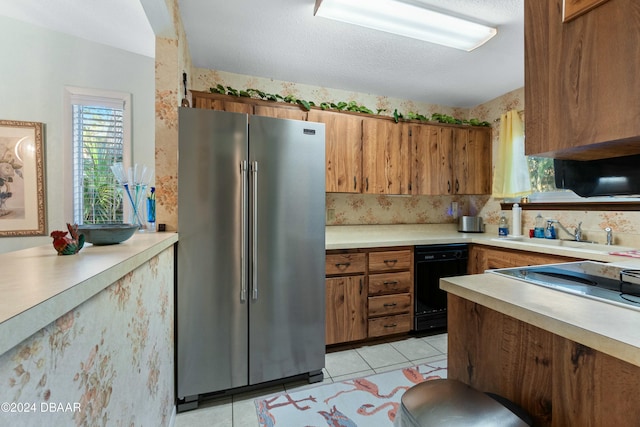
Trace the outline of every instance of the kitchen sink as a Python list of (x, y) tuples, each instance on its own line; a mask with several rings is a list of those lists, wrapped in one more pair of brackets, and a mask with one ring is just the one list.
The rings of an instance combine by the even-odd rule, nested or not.
[(533, 239), (529, 238), (514, 239), (506, 238), (494, 238), (491, 240), (496, 241), (508, 242), (514, 246), (520, 246), (524, 247), (529, 246), (540, 246), (559, 247), (573, 249), (582, 252), (602, 254), (608, 254), (611, 252), (621, 252), (633, 250), (635, 248), (601, 244), (586, 241), (582, 241), (555, 239), (547, 239), (537, 238)]
[(565, 292), (622, 306), (626, 308), (632, 308), (640, 311), (640, 271), (632, 270), (591, 261), (581, 261), (579, 262), (489, 270), (488, 272), (505, 276), (532, 284)]

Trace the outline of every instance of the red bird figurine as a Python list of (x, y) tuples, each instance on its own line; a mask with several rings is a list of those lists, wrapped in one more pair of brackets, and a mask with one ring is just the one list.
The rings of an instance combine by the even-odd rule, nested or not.
[[(77, 225), (72, 225), (67, 223), (68, 232), (56, 230), (51, 232), (50, 236), (53, 238), (53, 245), (59, 255), (70, 255), (78, 253), (84, 244), (85, 238), (84, 234), (78, 234), (77, 229)], [(72, 237), (66, 237), (68, 233)]]

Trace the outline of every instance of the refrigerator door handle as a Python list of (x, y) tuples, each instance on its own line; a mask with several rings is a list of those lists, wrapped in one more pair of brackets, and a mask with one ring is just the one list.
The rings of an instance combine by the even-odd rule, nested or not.
[(257, 230), (258, 226), (258, 182), (258, 161), (252, 162), (253, 183), (252, 196), (253, 194), (252, 215), (252, 296), (253, 300), (258, 300), (258, 250), (257, 252), (258, 244), (258, 234)]
[(241, 302), (245, 302), (247, 299), (247, 270), (246, 266), (247, 250), (247, 230), (248, 222), (247, 218), (248, 212), (248, 202), (247, 198), (248, 188), (248, 165), (246, 160), (243, 160), (240, 165), (242, 182), (242, 214), (241, 237), (241, 293), (240, 298)]

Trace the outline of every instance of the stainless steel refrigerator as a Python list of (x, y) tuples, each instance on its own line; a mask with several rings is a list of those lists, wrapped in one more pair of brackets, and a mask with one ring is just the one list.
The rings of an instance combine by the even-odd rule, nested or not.
[(196, 407), (199, 397), (208, 393), (225, 391), (303, 374), (312, 382), (322, 380), (325, 348), (324, 342), (325, 182), (325, 133), (323, 124), (193, 108), (179, 108), (178, 194), (178, 224), (179, 240), (177, 252), (176, 323), (176, 380), (178, 409), (182, 411)]

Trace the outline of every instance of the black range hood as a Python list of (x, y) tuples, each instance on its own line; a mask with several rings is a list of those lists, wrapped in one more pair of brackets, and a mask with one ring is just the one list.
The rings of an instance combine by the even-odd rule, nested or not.
[(606, 196), (635, 196), (640, 195), (640, 155), (585, 161), (567, 160), (554, 159), (555, 177), (555, 184), (558, 189), (568, 189), (583, 197)]

